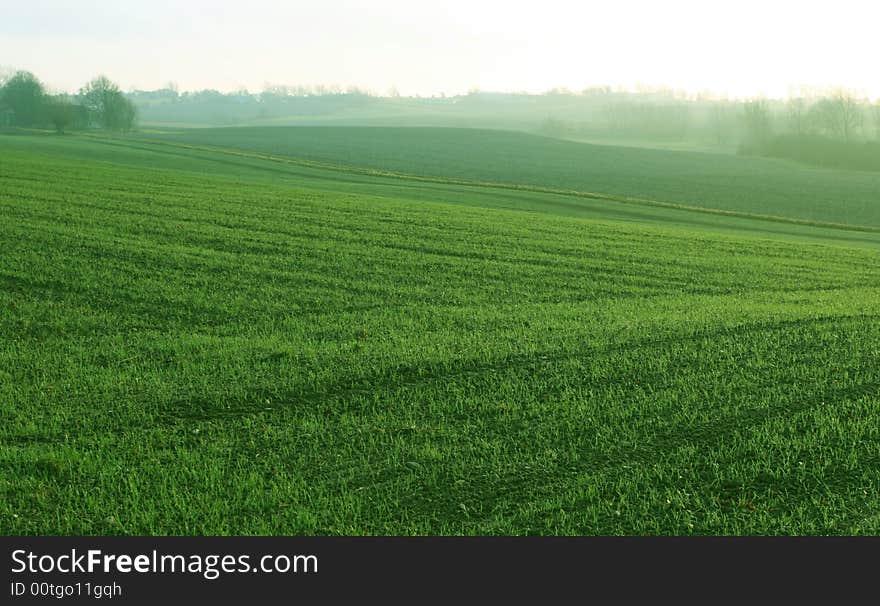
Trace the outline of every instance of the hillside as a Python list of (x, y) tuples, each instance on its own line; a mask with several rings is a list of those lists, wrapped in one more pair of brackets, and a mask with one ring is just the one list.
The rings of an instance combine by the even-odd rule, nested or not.
[(324, 162), (439, 177), (522, 184), (652, 199), (703, 207), (836, 223), (880, 227), (880, 173), (817, 169), (775, 159), (718, 154), (592, 145), (505, 131), (426, 128), (301, 127), (269, 127), (184, 130), (153, 135), (154, 139), (181, 143), (239, 149)]
[[(0, 530), (8, 534), (871, 534), (880, 532), (880, 429), (874, 420), (880, 409), (880, 271), (875, 234), (501, 188), (413, 181), (135, 141), (25, 136), (0, 138), (0, 333)], [(348, 156), (359, 165), (406, 171), (436, 162), (438, 174), (467, 178), (519, 177), (511, 165), (488, 160), (499, 148), (447, 144), (448, 156), (411, 158), (417, 135), (397, 151), (371, 133), (377, 151)], [(343, 163), (339, 142), (317, 131), (283, 130), (267, 152), (301, 154), (294, 134), (311, 134), (308, 157)], [(594, 164), (544, 162), (544, 182), (605, 191), (585, 176), (606, 174)], [(263, 144), (230, 130), (174, 135), (175, 140), (229, 146), (248, 151)], [(835, 202), (873, 216), (867, 202), (840, 194)], [(744, 200), (742, 208), (777, 211), (796, 205)], [(651, 184), (679, 182), (686, 173), (656, 174), (644, 168)], [(552, 143), (540, 157), (551, 159), (583, 148)], [(815, 203), (823, 218), (841, 217)]]

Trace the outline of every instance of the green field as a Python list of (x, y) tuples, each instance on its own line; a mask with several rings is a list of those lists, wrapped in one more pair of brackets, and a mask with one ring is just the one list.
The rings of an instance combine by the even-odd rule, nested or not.
[(445, 128), (297, 127), (255, 127), (168, 131), (151, 137), (164, 141), (240, 149), (346, 165), (433, 176), (504, 183), (515, 183), (644, 198), (712, 208), (829, 222), (880, 227), (880, 173), (818, 169), (781, 160), (714, 153), (681, 152), (592, 145), (512, 132)]
[[(876, 175), (806, 169), (780, 162), (718, 155), (609, 148), (487, 132), (277, 128), (186, 131), (116, 139), (86, 136), (2, 136), (0, 145), (0, 533), (13, 534), (874, 534), (880, 531), (880, 207)], [(640, 202), (584, 196), (583, 192), (645, 198)], [(705, 207), (690, 211), (658, 202)]]

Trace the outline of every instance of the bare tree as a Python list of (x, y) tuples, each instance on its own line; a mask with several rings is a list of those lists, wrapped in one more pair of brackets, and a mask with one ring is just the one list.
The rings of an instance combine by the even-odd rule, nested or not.
[(849, 141), (853, 139), (863, 124), (864, 119), (862, 103), (852, 94), (842, 89), (837, 89), (829, 96), (822, 99), (811, 108), (810, 113), (814, 122), (828, 134)]
[(864, 119), (862, 104), (851, 94), (842, 90), (838, 90), (832, 97), (837, 105), (840, 116), (841, 129), (845, 139), (849, 140), (857, 134), (858, 129), (862, 126)]
[(80, 96), (92, 119), (102, 127), (111, 130), (129, 131), (133, 128), (136, 118), (136, 111), (134, 105), (123, 94), (117, 85), (104, 76), (98, 76), (80, 90)]
[(798, 97), (789, 99), (786, 105), (786, 112), (788, 125), (792, 133), (799, 135), (804, 135), (809, 131), (808, 110), (807, 100), (802, 97)]
[(731, 109), (726, 101), (719, 101), (711, 103), (709, 116), (710, 130), (717, 145), (724, 145), (728, 143), (728, 139), (731, 133)]
[(765, 99), (756, 99), (744, 103), (744, 117), (747, 133), (751, 143), (755, 144), (762, 145), (769, 139), (772, 131), (772, 123), (769, 104)]

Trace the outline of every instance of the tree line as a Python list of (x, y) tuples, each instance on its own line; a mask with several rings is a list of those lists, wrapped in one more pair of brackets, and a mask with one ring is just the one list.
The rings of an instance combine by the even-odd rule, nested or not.
[(274, 124), (311, 124), (339, 120), (347, 124), (430, 126), (460, 126), (525, 130), (555, 137), (618, 144), (651, 144), (722, 149), (726, 151), (792, 158), (824, 165), (880, 170), (880, 105), (848, 90), (805, 90), (787, 99), (763, 99), (733, 100), (707, 94), (692, 94), (665, 88), (614, 89), (599, 86), (576, 92), (557, 88), (541, 94), (474, 91), (457, 96), (402, 97), (394, 90), (384, 97), (358, 88), (286, 86), (267, 85), (260, 94), (242, 90), (226, 93), (214, 90), (179, 92), (174, 84), (160, 90), (123, 92), (105, 76), (96, 77), (73, 95), (50, 93), (32, 73), (19, 71), (0, 81), (0, 126), (53, 127), (60, 132), (75, 128), (100, 128), (119, 131), (132, 130), (138, 117), (151, 122), (208, 125), (254, 124), (266, 120)]
[(845, 142), (864, 141), (880, 138), (880, 103), (873, 104), (843, 89), (837, 89), (820, 96), (800, 96), (791, 98), (784, 102), (759, 99), (747, 101), (744, 105), (744, 120), (750, 143), (762, 144), (775, 135), (823, 136)]
[(834, 89), (782, 99), (755, 98), (744, 100), (734, 100), (704, 96), (686, 96), (669, 93), (600, 91), (589, 95), (568, 93), (569, 104), (541, 122), (540, 130), (549, 135), (588, 138), (592, 136), (651, 139), (659, 141), (691, 141), (731, 148), (739, 147), (743, 151), (759, 151), (766, 143), (779, 136), (820, 137), (848, 143), (880, 141), (880, 102), (873, 102), (845, 89)]
[(267, 85), (261, 94), (242, 90), (226, 93), (214, 90), (179, 92), (174, 84), (155, 91), (133, 91), (127, 95), (144, 119), (153, 122), (214, 125), (253, 124), (265, 119), (275, 124), (306, 124), (338, 118), (349, 125), (363, 121), (375, 125), (462, 126), (524, 130), (556, 137), (606, 141), (671, 143), (723, 148), (730, 151), (757, 152), (769, 141), (782, 135), (821, 137), (853, 143), (880, 139), (880, 105), (845, 89), (825, 90), (804, 90), (788, 99), (761, 99), (736, 100), (663, 88), (615, 89), (599, 86), (576, 92), (557, 88), (541, 94), (488, 92), (477, 90), (458, 96), (403, 97), (390, 91), (385, 97), (358, 88), (289, 86)]
[(76, 95), (50, 94), (40, 80), (32, 72), (18, 71), (0, 82), (0, 125), (27, 128), (52, 127), (61, 134), (70, 129), (101, 128), (114, 131), (128, 131), (135, 127), (137, 113), (134, 104), (125, 96), (117, 85), (104, 76), (98, 76), (81, 88)]

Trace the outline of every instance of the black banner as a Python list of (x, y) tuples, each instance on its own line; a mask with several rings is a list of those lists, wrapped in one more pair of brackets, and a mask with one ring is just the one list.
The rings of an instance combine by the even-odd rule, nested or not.
[(344, 600), (414, 603), (430, 600), (471, 602), (509, 600), (544, 603), (569, 602), (625, 602), (648, 599), (698, 597), (710, 602), (734, 596), (766, 598), (771, 590), (789, 598), (805, 591), (815, 600), (823, 591), (836, 602), (847, 592), (874, 600), (875, 553), (880, 552), (880, 538), (777, 538), (493, 537), (2, 537), (3, 569), (2, 604), (111, 602), (128, 604), (185, 603), (333, 603)]

